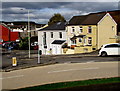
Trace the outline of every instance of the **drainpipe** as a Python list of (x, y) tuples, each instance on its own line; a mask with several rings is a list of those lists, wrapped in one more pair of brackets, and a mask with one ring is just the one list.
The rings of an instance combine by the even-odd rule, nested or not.
[(99, 27), (98, 29), (98, 23), (97, 25), (96, 28), (97, 26), (96, 31), (96, 47), (98, 51), (98, 31)]

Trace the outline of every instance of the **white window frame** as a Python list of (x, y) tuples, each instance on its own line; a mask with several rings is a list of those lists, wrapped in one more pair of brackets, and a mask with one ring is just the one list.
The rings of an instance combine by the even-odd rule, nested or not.
[(53, 38), (53, 32), (50, 32), (51, 38)]
[(115, 26), (112, 26), (112, 30), (114, 31), (115, 30)]
[(76, 40), (71, 40), (71, 45), (76, 45)]
[[(82, 43), (83, 39), (84, 38), (79, 38), (79, 43)], [(81, 41), (80, 42), (80, 40), (81, 40)]]
[(76, 32), (75, 31), (75, 27), (72, 27), (71, 32), (72, 33)]
[(83, 31), (83, 27), (81, 26), (79, 28), (81, 34)]
[(87, 42), (86, 40), (88, 39), (84, 38), (84, 42), (83, 42), (85, 46)]
[[(63, 38), (62, 32), (59, 32), (59, 37), (60, 39)], [(61, 37), (60, 35), (61, 33)]]
[[(92, 45), (92, 41), (92, 37), (88, 37), (88, 41), (88, 45)], [(90, 44), (89, 42), (89, 40), (91, 42)], [(90, 38), (91, 38), (91, 39), (90, 39)]]
[[(92, 32), (92, 26), (88, 26), (88, 33), (91, 34)], [(91, 28), (91, 33), (90, 31)]]

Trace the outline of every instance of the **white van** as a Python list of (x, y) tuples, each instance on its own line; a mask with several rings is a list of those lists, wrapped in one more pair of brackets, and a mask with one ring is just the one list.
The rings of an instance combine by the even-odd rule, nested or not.
[(106, 44), (102, 46), (99, 52), (99, 56), (103, 56), (112, 55), (120, 55), (120, 43), (112, 43), (110, 44)]

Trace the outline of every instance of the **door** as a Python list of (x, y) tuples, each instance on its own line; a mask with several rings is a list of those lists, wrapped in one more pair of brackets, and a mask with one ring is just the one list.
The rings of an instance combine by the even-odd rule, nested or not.
[(56, 54), (61, 54), (61, 46), (59, 45), (53, 45), (52, 52), (52, 54), (58, 55)]
[(57, 54), (61, 54), (61, 46), (59, 45), (57, 45), (56, 49), (57, 47)]

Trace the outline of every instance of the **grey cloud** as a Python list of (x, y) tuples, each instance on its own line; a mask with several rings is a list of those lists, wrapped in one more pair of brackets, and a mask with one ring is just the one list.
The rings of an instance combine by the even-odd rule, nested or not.
[[(74, 3), (69, 4), (64, 7), (66, 7), (71, 9), (80, 10), (88, 12), (92, 11), (90, 12), (100, 11), (104, 11), (113, 9), (117, 9), (118, 5), (118, 3), (116, 2), (98, 2), (100, 3), (96, 2), (82, 2), (78, 3), (74, 2)], [(60, 5), (60, 7), (61, 7), (61, 6)], [(63, 6), (62, 5), (62, 7), (63, 7)]]
[[(51, 17), (54, 13), (61, 13), (68, 21), (72, 16), (78, 15), (85, 14), (92, 12), (97, 12), (101, 11), (114, 10), (118, 8), (118, 3), (116, 2), (98, 2), (100, 3), (96, 2), (67, 2), (45, 2), (47, 3), (43, 2), (3, 2), (2, 6), (3, 6), (2, 12), (3, 16), (3, 20), (7, 20), (11, 21), (16, 20), (27, 20), (27, 10), (30, 10), (30, 19), (36, 22), (41, 23), (47, 23), (47, 22)], [(53, 11), (46, 11), (48, 12), (43, 11), (46, 9), (53, 9)], [(25, 10), (20, 10), (21, 8)], [(55, 11), (56, 9), (56, 12)]]
[(32, 8), (36, 9), (40, 9), (44, 7), (51, 8), (55, 8), (59, 6), (64, 5), (71, 3), (72, 2), (58, 2), (60, 3), (54, 2), (3, 2), (2, 5), (3, 8), (16, 7), (22, 7), (20, 8), (25, 7), (28, 9), (34, 9)]
[(94, 1), (99, 2), (114, 2), (112, 1), (117, 2), (120, 0), (84, 0), (86, 1), (82, 0), (33, 0), (35, 1), (31, 0), (26, 0), (28, 1), (20, 0), (21, 1), (15, 0), (2, 0), (5, 2), (96, 2)]

